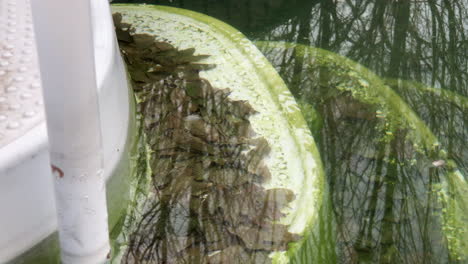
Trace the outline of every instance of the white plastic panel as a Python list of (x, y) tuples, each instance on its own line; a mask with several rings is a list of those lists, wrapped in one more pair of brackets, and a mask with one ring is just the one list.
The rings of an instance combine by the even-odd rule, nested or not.
[(34, 34), (30, 9), (24, 7), (30, 4), (25, 0), (1, 0), (0, 3), (0, 147), (2, 147), (24, 134), (42, 121), (44, 117), (43, 113), (42, 100), (40, 85), (39, 72), (37, 68), (37, 59), (35, 47)]
[[(0, 235), (0, 263), (7, 263), (56, 231), (56, 215), (53, 194), (52, 178), (50, 171), (47, 134), (44, 120), (41, 89), (36, 56), (36, 49), (29, 0), (0, 0)], [(125, 70), (114, 37), (112, 20), (107, 0), (92, 0), (92, 5), (95, 58), (103, 139), (104, 175), (107, 179), (116, 172), (120, 162), (128, 159), (122, 159), (127, 139), (133, 135), (128, 135), (129, 117), (129, 97)]]

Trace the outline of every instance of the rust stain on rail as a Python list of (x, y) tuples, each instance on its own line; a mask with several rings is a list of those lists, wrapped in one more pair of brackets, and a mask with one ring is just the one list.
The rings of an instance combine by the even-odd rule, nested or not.
[(59, 178), (63, 178), (64, 174), (62, 170), (58, 167), (52, 164), (51, 165), (52, 173), (58, 173)]

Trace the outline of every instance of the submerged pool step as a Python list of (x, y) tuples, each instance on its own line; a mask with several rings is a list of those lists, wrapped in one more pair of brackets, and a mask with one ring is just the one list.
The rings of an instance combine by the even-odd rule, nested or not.
[[(174, 251), (182, 260), (199, 258), (209, 262), (224, 263), (227, 256), (234, 263), (257, 263), (257, 257), (261, 256), (267, 263), (295, 263), (306, 256), (313, 260), (321, 258), (333, 258), (333, 249), (325, 254), (323, 248), (333, 244), (333, 239), (320, 233), (321, 223), (325, 222), (328, 193), (320, 158), (313, 138), (295, 100), (281, 78), (262, 54), (240, 32), (226, 24), (211, 17), (187, 10), (160, 6), (140, 5), (115, 5), (113, 9), (124, 47), (130, 45), (124, 52), (132, 65), (129, 69), (137, 88), (140, 107), (151, 109), (167, 102), (156, 103), (159, 94), (166, 90), (162, 85), (166, 83), (180, 84), (181, 96), (186, 94), (198, 106), (187, 108), (181, 103), (174, 115), (180, 114), (186, 121), (203, 120), (204, 127), (218, 127), (221, 123), (231, 127), (228, 112), (240, 114), (237, 107), (246, 104), (256, 113), (246, 118), (242, 115), (233, 120), (248, 122), (254, 132), (255, 140), (270, 148), (267, 157), (245, 158), (254, 162), (244, 162), (243, 155), (255, 154), (258, 149), (243, 143), (238, 146), (230, 146), (230, 141), (223, 141), (224, 127), (219, 127), (218, 136), (208, 139), (209, 145), (197, 140), (198, 132), (183, 128), (194, 136), (177, 133), (164, 133), (158, 143), (158, 132), (150, 129), (158, 129), (166, 125), (178, 129), (178, 117), (160, 119), (159, 113), (144, 112), (149, 116), (142, 115), (149, 140), (147, 144), (148, 163), (153, 166), (155, 160), (169, 155), (176, 160), (179, 155), (196, 155), (191, 165), (179, 164), (183, 167), (196, 168), (180, 175), (180, 183), (164, 182), (166, 172), (162, 168), (160, 173), (152, 167), (148, 174), (154, 182), (146, 181), (151, 186), (159, 186), (162, 180), (168, 195), (174, 195), (168, 200), (177, 204), (172, 211), (175, 215), (168, 218), (165, 236), (157, 239), (163, 242), (156, 245), (148, 241), (159, 235), (153, 228), (148, 232), (137, 227), (147, 228), (158, 222), (165, 223), (163, 216), (158, 216), (152, 205), (158, 205), (161, 201), (151, 193), (164, 196), (161, 188), (151, 189), (144, 184), (138, 190), (134, 211), (124, 229), (126, 241), (122, 241), (122, 258), (139, 260), (148, 257), (160, 262)], [(260, 198), (254, 196), (265, 190), (269, 192), (285, 189), (294, 197), (282, 211), (283, 215), (273, 221), (264, 215), (257, 215), (254, 221), (238, 210), (195, 211), (211, 217), (204, 222), (190, 219), (206, 219), (202, 217), (177, 213), (181, 207), (185, 212), (185, 197), (194, 189), (186, 189), (182, 183), (193, 183), (195, 178), (202, 193), (205, 201), (213, 201), (218, 208), (237, 208), (234, 190), (241, 191), (243, 201), (251, 200), (263, 205)], [(260, 181), (250, 189), (232, 188), (230, 194), (224, 194), (221, 199), (212, 199), (219, 193), (207, 183), (209, 175), (200, 177), (199, 172), (219, 167), (224, 173), (230, 167), (255, 174), (263, 163), (271, 175), (268, 180)], [(158, 51), (169, 56), (177, 51), (202, 60), (191, 65), (203, 69), (195, 71), (199, 77), (178, 67), (178, 78), (188, 78), (189, 81), (167, 79), (159, 80), (167, 72), (162, 68), (175, 66), (162, 60), (162, 54), (153, 54)], [(176, 236), (182, 239), (188, 229), (183, 222), (196, 226), (200, 247), (182, 241), (172, 241), (171, 229), (178, 230)], [(129, 58), (140, 47), (147, 60), (141, 68), (134, 57)], [(284, 247), (276, 247), (286, 230), (295, 239)], [(233, 228), (224, 231), (225, 225), (214, 221), (216, 217), (226, 217)], [(213, 240), (205, 234), (225, 234), (219, 242), (212, 244)], [(159, 251), (167, 241), (170, 246), (160, 260)], [(132, 246), (136, 238), (146, 242), (137, 245), (151, 245), (147, 248)], [(220, 114), (225, 121), (221, 122), (204, 117)], [(234, 133), (229, 140), (239, 136), (240, 130), (236, 129), (225, 129)], [(152, 70), (145, 68), (146, 63), (158, 63), (164, 67), (151, 66)], [(178, 102), (178, 93), (171, 93), (171, 103)], [(193, 208), (202, 208), (194, 199), (190, 199)], [(159, 151), (179, 149), (158, 156)], [(204, 80), (199, 88), (195, 82), (200, 77)], [(226, 152), (220, 148), (236, 148), (236, 151)], [(147, 220), (143, 215), (151, 216), (148, 224), (140, 224)], [(238, 225), (233, 223), (236, 219), (246, 219)], [(223, 97), (210, 96), (211, 91)], [(184, 109), (192, 109), (188, 117)], [(240, 147), (248, 147), (253, 151), (245, 151)], [(215, 67), (200, 67), (203, 63)], [(171, 144), (161, 144), (165, 139)], [(180, 242), (183, 248), (177, 248)], [(160, 120), (154, 127), (155, 120)], [(239, 246), (236, 241), (243, 241)], [(244, 210), (250, 206), (243, 205)], [(139, 255), (141, 249), (144, 255)], [(268, 237), (279, 236), (274, 239)]]
[[(366, 164), (358, 166), (354, 164), (353, 157), (349, 159), (351, 180), (347, 179), (345, 172), (339, 174), (330, 173), (331, 182), (339, 182), (345, 178), (341, 183), (347, 191), (351, 189), (353, 182), (365, 182), (366, 174), (371, 177), (366, 185), (371, 186), (376, 183), (383, 184), (382, 179), (387, 179), (388, 183), (378, 188), (386, 191), (386, 199), (393, 202), (392, 197), (398, 197), (398, 191), (406, 194), (405, 187), (411, 187), (416, 195), (420, 191), (422, 196), (414, 196), (417, 203), (415, 211), (419, 210), (426, 201), (427, 193), (433, 196), (434, 205), (427, 203), (428, 208), (434, 208), (434, 213), (441, 221), (425, 238), (434, 236), (438, 230), (447, 240), (445, 248), (449, 253), (451, 259), (465, 263), (468, 258), (467, 220), (466, 216), (468, 185), (464, 173), (467, 164), (464, 159), (449, 152), (448, 146), (430, 128), (430, 122), (423, 121), (424, 113), (416, 109), (422, 105), (419, 100), (427, 100), (429, 96), (437, 95), (438, 105), (455, 105), (459, 112), (458, 116), (445, 117), (448, 111), (442, 111), (440, 118), (434, 118), (440, 122), (435, 129), (445, 132), (441, 125), (456, 120), (461, 123), (459, 131), (463, 130), (463, 111), (466, 111), (466, 98), (449, 91), (426, 87), (421, 84), (399, 80), (384, 80), (362, 65), (338, 54), (318, 48), (294, 43), (259, 41), (255, 44), (285, 77), (299, 98), (314, 105), (319, 109), (332, 109), (328, 112), (322, 111), (324, 118), (329, 120), (326, 137), (333, 138), (334, 134), (333, 129), (340, 128), (354, 139), (344, 141), (360, 161), (355, 164)], [(353, 194), (352, 202), (345, 201), (346, 209), (341, 209), (344, 216), (349, 209), (353, 216), (349, 222), (359, 221), (359, 208), (348, 207), (348, 204), (360, 204), (358, 199), (369, 200), (367, 196)], [(392, 204), (381, 212), (387, 213), (382, 222), (388, 227), (398, 223), (403, 223), (408, 219), (401, 221), (408, 215), (393, 217)], [(326, 141), (323, 148), (330, 151), (321, 154), (326, 157), (329, 153), (332, 160), (330, 164), (347, 164), (332, 150), (336, 147)], [(383, 165), (375, 166), (368, 165), (376, 161), (390, 168), (398, 168), (400, 174), (394, 174), (389, 168), (382, 178), (376, 169)], [(398, 250), (400, 255), (418, 243), (416, 238), (411, 238), (412, 244)], [(430, 184), (413, 186), (420, 177)], [(410, 200), (408, 195), (393, 199), (398, 203), (402, 200)], [(380, 154), (377, 150), (382, 146), (390, 150), (386, 153)], [(387, 241), (382, 245), (391, 245), (392, 236), (387, 236)], [(434, 258), (443, 258), (443, 254), (434, 254)], [(357, 184), (354, 190), (364, 193)], [(369, 136), (363, 136), (366, 131), (373, 131)], [(346, 233), (346, 242), (350, 241), (350, 235)], [(359, 127), (357, 134), (351, 127)], [(365, 221), (360, 225), (366, 225), (367, 218), (360, 218)], [(343, 134), (336, 136), (343, 141)], [(363, 145), (366, 149), (358, 154)], [(339, 187), (340, 183), (335, 183), (334, 188)], [(346, 223), (344, 228), (348, 229), (350, 225)], [(463, 148), (455, 152), (465, 152)], [(338, 196), (347, 197), (339, 192)], [(338, 128), (331, 128), (333, 123)], [(429, 115), (430, 119), (437, 116)], [(393, 249), (388, 247), (390, 254)], [(360, 170), (361, 166), (367, 170)], [(434, 241), (441, 240), (435, 237)], [(364, 129), (367, 125), (370, 129)]]

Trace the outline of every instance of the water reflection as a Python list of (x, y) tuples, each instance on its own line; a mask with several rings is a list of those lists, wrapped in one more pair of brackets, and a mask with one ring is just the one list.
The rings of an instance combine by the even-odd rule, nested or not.
[(245, 1), (227, 0), (222, 1), (196, 0), (187, 1), (181, 0), (117, 0), (113, 2), (125, 2), (169, 5), (198, 11), (220, 19), (236, 27), (253, 40), (265, 40), (284, 41), (316, 46), (339, 53), (368, 67), (381, 76), (415, 80), (437, 88), (442, 87), (468, 96), (468, 42), (467, 38), (468, 0), (452, 0), (410, 1), (404, 0), (386, 1), (364, 0), (296, 0), (292, 1), (278, 0)]
[(113, 3), (142, 3), (160, 5), (164, 5), (178, 7), (195, 11), (217, 18), (233, 26), (242, 32), (251, 36), (256, 34), (263, 35), (265, 30), (273, 30), (275, 26), (283, 23), (289, 19), (291, 15), (304, 11), (304, 1), (298, 0), (257, 0), (253, 1), (247, 0), (236, 1), (230, 0), (217, 1), (209, 0), (199, 0), (195, 1), (187, 0), (114, 0)]
[[(323, 119), (318, 141), (332, 192), (332, 201), (337, 224), (337, 246), (341, 263), (446, 263), (456, 261), (464, 252), (466, 245), (466, 220), (463, 213), (467, 200), (465, 194), (456, 196), (459, 222), (453, 226), (460, 232), (456, 242), (450, 237), (454, 234), (446, 231), (446, 225), (450, 221), (445, 213), (446, 202), (440, 198), (438, 186), (452, 179), (450, 174), (458, 170), (445, 163), (460, 163), (462, 171), (466, 164), (466, 149), (459, 147), (458, 159), (453, 159), (440, 147), (436, 137), (403, 100), (375, 75), (363, 67), (340, 56), (320, 49), (284, 43), (257, 42), (258, 46), (276, 67), (300, 102), (309, 102)], [(463, 120), (466, 116), (465, 99), (459, 96), (450, 100), (440, 96), (437, 107), (448, 107), (456, 102), (459, 111), (457, 115), (453, 116), (453, 120)], [(408, 88), (403, 91), (396, 89), (407, 99), (427, 98), (432, 93), (430, 88), (413, 90)], [(451, 118), (438, 120), (438, 124), (450, 123)], [(448, 138), (461, 131), (447, 130)], [(466, 140), (466, 135), (460, 135), (459, 144)], [(461, 181), (462, 190), (466, 190), (466, 181)], [(456, 250), (454, 244), (462, 243)]]
[[(298, 52), (294, 44), (277, 47), (259, 46), (274, 65), (302, 106), (319, 143), (329, 182), (338, 238), (337, 249), (340, 263), (455, 263), (468, 252), (466, 214), (468, 201), (465, 181), (449, 176), (457, 170), (466, 177), (468, 170), (467, 129), (468, 109), (466, 96), (468, 96), (468, 0), (410, 1), (406, 0), (384, 1), (363, 0), (239, 1), (177, 0), (157, 2), (190, 9), (212, 15), (237, 27), (254, 40), (291, 42), (319, 47), (345, 56), (365, 66), (375, 73), (375, 78), (363, 73), (358, 65), (348, 68), (324, 55), (319, 62), (319, 53)], [(375, 91), (374, 86), (388, 86), (399, 95), (385, 93), (366, 101), (365, 95), (353, 93), (353, 87), (368, 87), (367, 91)], [(309, 263), (311, 258), (304, 257), (298, 262)], [(328, 233), (333, 229), (328, 223), (324, 226)], [(447, 231), (447, 224), (457, 229)], [(352, 71), (357, 72), (357, 77), (348, 75)]]
[(464, 0), (447, 1), (443, 0), (433, 1), (343, 1), (324, 0), (304, 5), (306, 11), (295, 14), (285, 23), (276, 26), (274, 30), (264, 32), (262, 40), (274, 40), (301, 43), (308, 45), (312, 45), (336, 52), (361, 63), (382, 76), (403, 78), (425, 83), (431, 86), (446, 88), (464, 95), (468, 95), (468, 67), (466, 63), (468, 55), (468, 47), (467, 36), (468, 1)]
[(426, 123), (431, 129), (447, 150), (449, 158), (455, 161), (464, 175), (468, 175), (468, 152), (466, 148), (466, 144), (468, 136), (468, 131), (467, 127), (468, 121), (468, 98), (445, 89), (436, 89), (417, 82), (403, 80), (387, 79), (386, 83), (395, 90)]
[(199, 76), (200, 70), (214, 67), (201, 61), (208, 55), (194, 55), (195, 49), (178, 50), (168, 43), (155, 40), (153, 35), (135, 33), (131, 26), (122, 22), (121, 14), (114, 14), (119, 43), (130, 74), (138, 101), (142, 133), (146, 138), (144, 146), (148, 155), (141, 157), (148, 174), (149, 188), (137, 207), (127, 219), (126, 231), (128, 244), (122, 258), (122, 263), (272, 263), (269, 255), (273, 252), (287, 250), (289, 243), (299, 241), (303, 237), (288, 232), (288, 226), (278, 221), (286, 216), (285, 210), (296, 197), (292, 190), (285, 188), (264, 188), (262, 184), (272, 178), (266, 161), (270, 153), (269, 141), (255, 133), (248, 118), (256, 112), (247, 101), (229, 99), (230, 90), (212, 87), (210, 83)]

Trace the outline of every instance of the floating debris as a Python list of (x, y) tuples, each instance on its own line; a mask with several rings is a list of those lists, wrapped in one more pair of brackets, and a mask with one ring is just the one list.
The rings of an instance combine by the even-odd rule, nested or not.
[(433, 166), (437, 167), (441, 167), (445, 165), (447, 163), (443, 160), (435, 160), (437, 161), (433, 161), (432, 164)]

